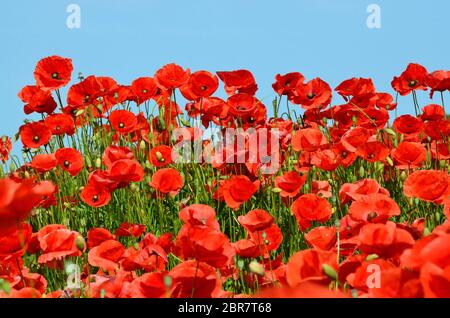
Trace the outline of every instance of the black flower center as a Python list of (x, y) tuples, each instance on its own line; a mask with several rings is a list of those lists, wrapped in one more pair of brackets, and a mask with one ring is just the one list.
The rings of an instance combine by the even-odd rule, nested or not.
[(308, 93), (307, 96), (308, 99), (313, 99), (316, 95), (313, 93)]
[(33, 136), (33, 139), (31, 139), (35, 142), (38, 142), (40, 140), (39, 136)]
[(125, 126), (125, 124), (121, 122), (120, 122), (118, 126), (120, 127), (118, 128), (124, 128)]
[(51, 77), (54, 79), (58, 79), (59, 78), (59, 74), (57, 72), (53, 72), (55, 73), (52, 73)]
[(63, 164), (64, 164), (64, 167), (68, 168), (70, 166), (70, 162), (66, 160), (65, 160)]
[(207, 86), (205, 85), (203, 85), (199, 88), (203, 91), (207, 90)]
[(417, 85), (418, 81), (416, 80), (411, 80), (411, 82), (410, 80), (408, 84), (409, 86), (410, 87), (415, 87)]
[(92, 200), (93, 202), (97, 202), (99, 199), (98, 195), (94, 195), (92, 198)]
[(367, 217), (367, 219), (369, 222), (378, 216), (379, 215), (375, 212), (373, 211), (369, 213)]
[(143, 89), (142, 92), (143, 94), (147, 94), (148, 92), (148, 90), (147, 89)]

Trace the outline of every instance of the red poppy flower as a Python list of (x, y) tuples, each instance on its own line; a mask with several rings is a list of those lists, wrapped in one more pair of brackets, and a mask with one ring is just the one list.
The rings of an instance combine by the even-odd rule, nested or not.
[(337, 232), (335, 227), (327, 227), (321, 226), (313, 229), (306, 234), (305, 235), (305, 239), (307, 243), (316, 249), (323, 250), (330, 250), (335, 247), (337, 240)]
[(44, 121), (45, 125), (50, 129), (53, 135), (64, 135), (66, 134), (70, 136), (74, 134), (75, 132), (75, 123), (73, 119), (70, 115), (64, 114), (50, 114)]
[(331, 187), (328, 181), (313, 181), (311, 185), (311, 192), (321, 197), (328, 198), (329, 198), (332, 196)]
[(301, 221), (305, 221), (309, 222), (313, 221), (326, 222), (331, 217), (332, 211), (330, 203), (325, 199), (318, 196), (314, 194), (305, 194), (296, 199), (292, 205), (291, 209), (299, 225)]
[(302, 108), (307, 109), (324, 109), (330, 104), (332, 96), (332, 91), (329, 85), (325, 82), (319, 78), (316, 78), (304, 84), (300, 84), (293, 92), (291, 99), (293, 103), (301, 105)]
[(24, 110), (25, 114), (30, 114), (34, 112), (41, 113), (45, 113), (50, 114), (56, 109), (57, 105), (50, 92), (41, 89), (36, 86), (26, 86), (20, 91), (18, 95), (21, 100), (25, 103)]
[(142, 224), (132, 224), (127, 222), (123, 222), (116, 231), (115, 234), (118, 237), (127, 237), (131, 236), (137, 238), (141, 236), (146, 230), (146, 226)]
[(267, 211), (259, 209), (249, 211), (245, 216), (239, 216), (238, 219), (239, 223), (245, 227), (249, 232), (262, 231), (268, 228), (273, 224), (274, 220), (273, 216), (270, 215)]
[(277, 74), (275, 77), (276, 82), (272, 84), (272, 86), (274, 90), (277, 94), (281, 96), (284, 95), (291, 95), (293, 91), (298, 85), (303, 84), (304, 78), (304, 77), (301, 73), (297, 72), (291, 72), (293, 73), (288, 73), (284, 75)]
[(387, 93), (376, 93), (376, 99), (375, 104), (377, 108), (382, 109), (388, 110), (390, 111), (396, 109), (397, 105), (397, 104), (394, 100), (392, 95)]
[(279, 286), (267, 288), (258, 293), (258, 297), (265, 298), (293, 298), (297, 299), (302, 298), (346, 298), (350, 297), (339, 289), (335, 290), (329, 288), (328, 284), (324, 284), (319, 281), (312, 280), (310, 281), (305, 281), (299, 284), (293, 288), (288, 286), (278, 287)]
[(431, 88), (430, 98), (433, 98), (433, 94), (437, 91), (442, 92), (446, 90), (450, 90), (450, 71), (439, 70), (433, 72), (428, 76), (427, 83), (430, 88)]
[(216, 219), (216, 215), (214, 209), (208, 205), (200, 204), (193, 204), (182, 209), (179, 214), (179, 218), (186, 224), (193, 226), (202, 226), (217, 230), (220, 230), (220, 226)]
[(341, 186), (339, 193), (339, 197), (342, 205), (352, 200), (357, 200), (371, 194), (376, 193), (380, 193), (389, 196), (389, 192), (385, 189), (380, 186), (376, 180), (370, 179), (363, 179), (353, 183), (346, 183)]
[(219, 190), (223, 197), (228, 207), (233, 209), (237, 209), (244, 203), (250, 199), (257, 191), (259, 187), (259, 181), (251, 182), (247, 176), (239, 175), (241, 176), (233, 176), (229, 179), (225, 181), (220, 185)]
[(432, 263), (426, 263), (422, 268), (420, 274), (420, 279), (423, 289), (425, 298), (450, 298), (450, 267), (443, 269), (437, 266)]
[(169, 275), (172, 279), (173, 291), (172, 296), (176, 298), (211, 298), (216, 289), (220, 289), (221, 285), (215, 269), (207, 264), (205, 263), (194, 261), (186, 261), (175, 266), (169, 273)]
[(8, 160), (9, 154), (12, 148), (12, 144), (10, 138), (6, 136), (4, 136), (0, 138), (0, 159), (2, 162), (6, 162)]
[(392, 150), (392, 156), (394, 160), (395, 166), (400, 169), (416, 168), (420, 167), (427, 157), (427, 151), (425, 147), (421, 143), (411, 142), (406, 142), (406, 141), (399, 144), (396, 149)]
[(257, 109), (258, 105), (258, 101), (254, 96), (242, 93), (241, 93), (230, 96), (227, 101), (228, 107), (228, 113), (238, 118), (242, 118), (244, 120), (247, 118), (251, 118), (255, 113)]
[(348, 212), (351, 218), (357, 221), (362, 221), (376, 223), (385, 223), (390, 217), (400, 215), (400, 209), (396, 202), (388, 196), (378, 193), (374, 193), (361, 197), (352, 203), (350, 207)]
[(296, 196), (299, 192), (305, 183), (307, 178), (306, 174), (301, 175), (294, 171), (290, 171), (292, 172), (287, 172), (280, 176), (275, 177), (275, 187), (281, 189), (280, 196), (283, 197), (288, 197), (292, 198)]
[(185, 84), (189, 79), (190, 73), (190, 69), (183, 70), (183, 68), (175, 63), (165, 65), (156, 72), (154, 77), (158, 85), (163, 88), (169, 90), (179, 87)]
[(128, 147), (120, 146), (108, 146), (105, 150), (103, 154), (102, 160), (106, 167), (110, 168), (114, 162), (119, 160), (126, 159), (130, 159), (128, 160), (134, 159), (134, 157), (133, 153)]
[(134, 246), (127, 249), (122, 257), (121, 264), (122, 268), (127, 271), (143, 270), (148, 272), (153, 271), (160, 271), (164, 270), (168, 262), (167, 255), (163, 248), (154, 244), (150, 244), (138, 249), (137, 250)]
[(218, 86), (218, 78), (214, 75), (207, 71), (199, 71), (192, 73), (186, 85), (181, 88), (181, 91), (187, 100), (195, 100), (201, 98), (210, 97), (217, 90)]
[(424, 125), (423, 121), (419, 118), (414, 117), (410, 115), (402, 115), (395, 119), (393, 123), (393, 126), (397, 132), (398, 132), (405, 135), (416, 135), (420, 134), (423, 130), (424, 129)]
[(50, 130), (44, 123), (40, 122), (36, 122), (32, 123), (29, 123), (21, 126), (19, 130), (21, 139), (24, 146), (30, 148), (39, 148), (49, 142), (52, 136), (52, 134)]
[(255, 94), (258, 88), (255, 79), (253, 75), (249, 70), (242, 70), (228, 71), (218, 71), (217, 74), (224, 84), (224, 88), (226, 92), (229, 96), (238, 93), (243, 93), (251, 95)]
[(34, 76), (38, 87), (45, 90), (54, 90), (66, 85), (70, 81), (73, 68), (71, 59), (64, 58), (57, 56), (50, 56), (41, 60), (37, 63), (36, 68), (34, 72)]
[(176, 195), (183, 186), (184, 184), (183, 178), (177, 170), (172, 168), (164, 168), (157, 171), (153, 174), (152, 179), (150, 185), (158, 191), (165, 194), (169, 193), (172, 195)]
[(370, 141), (366, 143), (365, 143), (359, 147), (356, 153), (359, 156), (365, 160), (369, 162), (381, 162), (385, 161), (386, 157), (390, 154), (390, 150), (386, 145), (379, 141)]
[(303, 250), (294, 254), (289, 260), (286, 270), (286, 276), (288, 284), (292, 287), (298, 285), (304, 281), (312, 279), (328, 280), (323, 268), (325, 265), (333, 269), (337, 272), (338, 266), (336, 261), (337, 257), (335, 253), (310, 249), (306, 250)]
[(426, 201), (438, 203), (438, 204), (449, 197), (450, 193), (450, 177), (447, 172), (434, 170), (423, 170), (419, 171), (416, 171), (408, 176), (404, 183), (403, 190), (405, 195), (409, 197), (414, 197)]
[(147, 273), (137, 278), (130, 283), (129, 289), (130, 293), (128, 297), (135, 298), (164, 298), (170, 296), (170, 289), (167, 288), (166, 283), (165, 277), (167, 277), (162, 273), (158, 273)]
[(428, 121), (425, 125), (424, 131), (427, 136), (432, 140), (445, 140), (446, 137), (450, 135), (450, 120), (439, 120), (435, 121)]
[(248, 239), (241, 239), (243, 240), (236, 241), (233, 245), (236, 251), (236, 254), (243, 258), (255, 258), (259, 256), (260, 256), (261, 252), (260, 248), (261, 246), (252, 240)]
[(115, 240), (108, 240), (103, 242), (99, 245), (90, 250), (88, 254), (88, 261), (91, 266), (95, 266), (108, 271), (115, 271), (119, 265), (119, 261), (122, 257), (125, 251), (125, 247), (119, 242)]
[(105, 241), (110, 240), (114, 240), (115, 236), (108, 230), (103, 228), (91, 228), (88, 232), (87, 234), (88, 240), (87, 239), (88, 248), (91, 249), (99, 245)]
[(111, 111), (109, 118), (109, 120), (113, 129), (121, 134), (127, 134), (133, 131), (138, 123), (137, 118), (134, 113), (131, 112), (126, 110), (116, 110), (112, 112)]
[(292, 137), (292, 146), (295, 151), (307, 151), (312, 152), (318, 150), (322, 146), (326, 145), (328, 143), (327, 140), (320, 130), (316, 128), (304, 128), (306, 129), (301, 129), (296, 132)]
[[(42, 294), (36, 289), (31, 287), (26, 287), (19, 290), (13, 289), (12, 289), (10, 293), (5, 296), (8, 298), (22, 298), (26, 299), (37, 298), (41, 298)], [(5, 292), (0, 292), (0, 298), (6, 297), (2, 295)]]
[(394, 222), (388, 222), (385, 224), (367, 224), (362, 227), (359, 236), (359, 248), (363, 253), (370, 254), (376, 254), (380, 256), (388, 258), (400, 256), (404, 250), (412, 246), (415, 242), (413, 237), (408, 231), (398, 228)]
[(144, 171), (142, 167), (138, 161), (133, 159), (122, 159), (114, 162), (108, 169), (106, 176), (107, 178), (115, 183), (115, 188), (122, 188), (126, 186), (131, 182), (139, 182), (143, 180), (144, 175)]
[(258, 245), (259, 253), (257, 254), (265, 258), (270, 257), (270, 253), (275, 250), (280, 246), (283, 239), (283, 235), (280, 228), (273, 222), (269, 227), (264, 230), (252, 232), (249, 232), (248, 235), (249, 239)]
[(107, 205), (111, 199), (111, 195), (109, 191), (102, 185), (95, 182), (88, 182), (81, 192), (80, 197), (84, 203), (88, 204), (89, 206), (98, 208)]
[(136, 79), (132, 82), (131, 89), (134, 95), (136, 96), (138, 105), (154, 97), (158, 92), (158, 87), (156, 82), (153, 78), (149, 77), (142, 77), (137, 79)]
[(49, 181), (43, 181), (39, 183), (35, 183), (31, 180), (20, 180), (20, 182), (10, 178), (0, 179), (0, 228), (8, 227), (22, 221), (27, 218), (32, 209), (37, 206), (48, 196), (55, 190), (54, 184)]
[(428, 71), (422, 66), (418, 64), (411, 63), (403, 73), (398, 77), (394, 77), (392, 82), (392, 86), (400, 95), (404, 96), (410, 94), (414, 90), (426, 90), (427, 86), (428, 76)]
[(375, 93), (375, 87), (371, 79), (361, 78), (352, 78), (344, 81), (335, 88), (335, 91), (342, 96), (348, 101), (348, 96), (360, 97)]
[(99, 79), (94, 76), (88, 76), (80, 82), (71, 86), (67, 94), (67, 104), (71, 106), (84, 106), (88, 105), (93, 104), (99, 95), (101, 91), (102, 86)]
[(58, 163), (56, 158), (54, 154), (38, 154), (33, 157), (33, 158), (31, 162), (31, 167), (35, 170), (40, 173), (43, 173), (51, 170), (55, 168)]
[(405, 250), (400, 259), (402, 267), (409, 268), (407, 269), (418, 271), (428, 262), (432, 263), (442, 268), (448, 267), (450, 256), (449, 249), (447, 248), (450, 241), (450, 234), (442, 233), (441, 235), (433, 234), (424, 237), (418, 241), (409, 249)]
[(435, 104), (429, 104), (431, 105), (424, 106), (422, 109), (422, 113), (419, 117), (424, 121), (430, 120), (431, 121), (436, 121), (440, 120), (445, 119), (445, 112), (443, 107), (439, 105)]
[(0, 268), (2, 263), (1, 259), (5, 257), (21, 257), (25, 252), (30, 241), (32, 233), (32, 229), (30, 225), (25, 223), (20, 223), (5, 229), (0, 228)]
[(207, 263), (207, 264), (216, 268), (221, 268), (232, 264), (235, 252), (229, 241), (228, 237), (219, 231), (210, 228), (198, 227), (191, 227), (185, 225), (177, 237), (176, 244), (180, 249), (180, 256), (183, 258), (194, 258), (199, 261)]
[(60, 148), (55, 152), (55, 156), (57, 160), (59, 166), (64, 170), (68, 172), (71, 176), (75, 176), (80, 173), (84, 166), (84, 161), (83, 157), (81, 153), (75, 149), (71, 148)]
[(370, 135), (369, 131), (365, 128), (361, 127), (356, 127), (354, 128), (349, 130), (342, 136), (341, 141), (342, 144), (345, 149), (350, 152), (354, 152), (369, 139)]
[(150, 150), (149, 155), (149, 161), (155, 166), (159, 168), (164, 167), (172, 163), (173, 162), (172, 153), (172, 148), (168, 146), (164, 145), (160, 145), (155, 147)]
[(40, 245), (42, 252), (38, 259), (38, 263), (47, 265), (52, 267), (53, 262), (62, 260), (63, 258), (71, 256), (80, 256), (85, 248), (84, 240), (78, 232), (69, 230), (63, 227), (50, 229), (42, 228), (45, 232), (41, 234), (38, 234)]

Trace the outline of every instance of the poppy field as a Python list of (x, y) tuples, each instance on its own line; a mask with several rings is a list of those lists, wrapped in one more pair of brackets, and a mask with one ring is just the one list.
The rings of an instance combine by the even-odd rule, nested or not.
[[(25, 83), (18, 96), (23, 103), (24, 122), (15, 136), (2, 136), (0, 143), (0, 298), (162, 298), (327, 297), (396, 298), (450, 297), (450, 122), (444, 109), (450, 88), (450, 70), (429, 71), (424, 66), (412, 63), (391, 79), (392, 92), (378, 92), (370, 78), (350, 78), (333, 88), (322, 78), (308, 79), (298, 72), (275, 75), (272, 97), (261, 100), (258, 96), (258, 85), (252, 73), (245, 69), (213, 72), (186, 68), (175, 64), (163, 65), (155, 74), (137, 78), (128, 85), (120, 84), (110, 77), (78, 74), (70, 57), (48, 56), (39, 61), (34, 71), (35, 83)], [(398, 115), (399, 104), (409, 110), (409, 114)]]

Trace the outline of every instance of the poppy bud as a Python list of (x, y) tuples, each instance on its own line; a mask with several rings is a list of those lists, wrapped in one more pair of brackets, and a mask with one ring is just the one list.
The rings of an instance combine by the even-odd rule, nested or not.
[(436, 222), (439, 223), (441, 218), (441, 214), (438, 212), (436, 212), (435, 215)]
[(423, 236), (427, 236), (431, 234), (431, 230), (429, 228), (425, 227), (423, 232)]
[(85, 159), (86, 165), (88, 168), (92, 167), (92, 163), (90, 158), (89, 158), (87, 155)]
[(15, 166), (14, 162), (11, 162), (9, 168), (10, 168), (10, 172), (13, 173), (15, 170)]
[(85, 112), (84, 109), (79, 109), (81, 110), (77, 110), (75, 114), (76, 117), (79, 117), (80, 116)]
[(100, 168), (102, 164), (102, 162), (101, 158), (97, 158), (95, 162), (95, 166), (96, 168)]
[(400, 175), (401, 180), (404, 181), (405, 181), (407, 177), (407, 173), (404, 171), (402, 171)]
[(130, 189), (134, 192), (138, 192), (139, 188), (135, 183), (131, 183), (130, 185)]
[(283, 190), (282, 189), (275, 187), (274, 188), (273, 187), (271, 191), (275, 193), (279, 193)]
[(325, 274), (325, 275), (334, 280), (337, 280), (338, 276), (334, 268), (327, 264), (323, 264), (322, 267), (322, 269)]
[(389, 128), (385, 128), (385, 130), (389, 135), (396, 136), (396, 134), (393, 130)]
[(141, 140), (139, 146), (140, 150), (145, 150), (146, 148), (146, 144), (144, 140)]
[(239, 269), (241, 270), (244, 268), (244, 264), (245, 265), (243, 260), (238, 260), (237, 263)]
[(6, 293), (7, 294), (9, 294), (11, 290), (11, 288), (9, 284), (9, 283), (4, 280), (0, 278), (0, 291), (2, 291)]
[(77, 236), (76, 241), (75, 239), (75, 244), (77, 248), (81, 251), (83, 251), (85, 247), (85, 241), (83, 237), (81, 236)]
[(251, 272), (262, 276), (265, 273), (264, 266), (259, 263), (256, 261), (252, 261), (249, 265), (249, 269)]
[(365, 170), (363, 166), (362, 165), (359, 169), (359, 175), (362, 176), (365, 174)]
[(374, 260), (379, 258), (380, 257), (376, 254), (371, 254), (367, 256), (365, 260), (368, 261)]
[(147, 159), (145, 163), (145, 168), (149, 169), (153, 166), (151, 164)]
[(167, 276), (164, 277), (164, 284), (167, 289), (169, 289), (171, 287), (172, 283), (172, 279), (171, 277), (167, 275)]
[(440, 160), (440, 168), (444, 169), (446, 167), (447, 161), (445, 160)]
[(393, 166), (393, 162), (391, 158), (390, 157), (386, 157), (386, 159), (387, 163), (391, 166)]

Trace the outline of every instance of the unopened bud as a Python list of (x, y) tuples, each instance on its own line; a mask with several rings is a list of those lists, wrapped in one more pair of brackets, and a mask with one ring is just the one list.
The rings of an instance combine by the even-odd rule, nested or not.
[(249, 268), (251, 272), (262, 276), (265, 272), (264, 266), (256, 261), (252, 261), (249, 265)]

